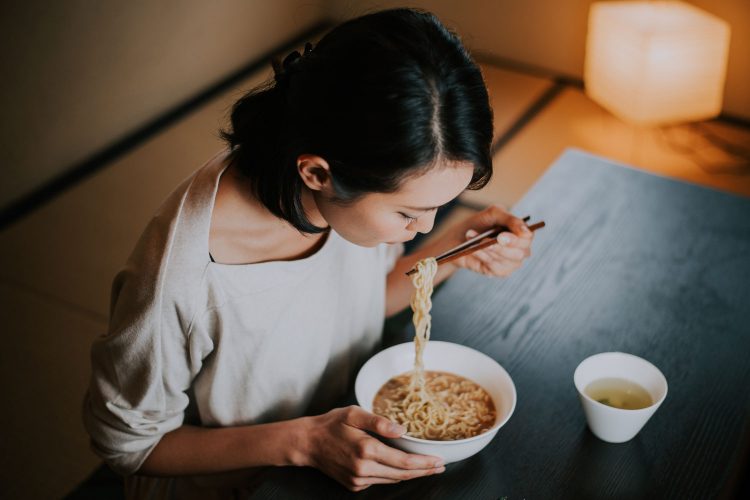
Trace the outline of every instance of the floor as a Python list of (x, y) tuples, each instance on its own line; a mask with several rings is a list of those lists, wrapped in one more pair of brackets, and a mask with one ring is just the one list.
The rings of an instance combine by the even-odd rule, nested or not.
[[(224, 124), (232, 102), (245, 90), (264, 80), (267, 72), (252, 77), (199, 109), (0, 233), (0, 259), (7, 263), (0, 271), (0, 297), (8, 347), (0, 353), (0, 380), (9, 405), (0, 416), (0, 425), (5, 431), (0, 469), (0, 498), (52, 498), (64, 496), (100, 463), (90, 450), (80, 420), (80, 405), (89, 374), (88, 350), (92, 340), (106, 331), (110, 281), (126, 259), (146, 221), (170, 191), (221, 146), (215, 131)], [(495, 133), (504, 145), (494, 155), (495, 177), (485, 189), (461, 195), (457, 208), (447, 216), (441, 227), (493, 202), (512, 207), (565, 148), (575, 147), (658, 173), (750, 197), (750, 175), (747, 165), (714, 147), (715, 135), (737, 144), (750, 144), (750, 129), (716, 122), (658, 130), (637, 128), (623, 123), (588, 99), (577, 86), (560, 85), (551, 78), (523, 73), (487, 63), (483, 65), (495, 113)], [(550, 101), (534, 115), (528, 113), (541, 98)], [(515, 126), (523, 116), (530, 118), (520, 130)]]

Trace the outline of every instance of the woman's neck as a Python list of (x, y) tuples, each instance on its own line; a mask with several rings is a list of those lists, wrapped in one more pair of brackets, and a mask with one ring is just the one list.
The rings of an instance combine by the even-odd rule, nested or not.
[[(211, 255), (216, 262), (228, 264), (246, 264), (263, 262), (296, 260), (313, 254), (320, 248), (325, 240), (325, 234), (303, 234), (286, 221), (275, 216), (254, 196), (247, 180), (233, 166), (229, 166), (220, 178), (213, 210), (209, 238), (209, 247)], [(302, 193), (302, 202), (308, 217), (313, 224), (323, 227), (327, 225), (319, 211), (311, 192), (306, 187)]]
[(303, 185), (301, 193), (301, 199), (305, 214), (309, 222), (313, 224), (314, 226), (328, 229), (329, 225), (319, 210), (315, 195), (310, 189)]

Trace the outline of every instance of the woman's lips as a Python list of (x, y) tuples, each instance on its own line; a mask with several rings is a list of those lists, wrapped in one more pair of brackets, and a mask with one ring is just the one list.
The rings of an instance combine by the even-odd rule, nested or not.
[(387, 241), (384, 243), (391, 244), (400, 243), (404, 243), (412, 240), (415, 238), (417, 233), (415, 233), (409, 237), (405, 239), (393, 241)]

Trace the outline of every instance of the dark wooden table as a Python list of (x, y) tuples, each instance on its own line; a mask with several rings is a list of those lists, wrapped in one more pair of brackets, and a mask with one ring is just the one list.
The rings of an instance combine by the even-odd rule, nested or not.
[[(488, 447), (472, 458), (449, 466), (443, 475), (386, 486), (374, 486), (355, 496), (359, 498), (575, 499), (636, 498), (650, 499), (729, 498), (739, 495), (750, 448), (750, 200), (652, 175), (571, 149), (556, 162), (513, 211), (546, 220), (548, 227), (537, 233), (532, 259), (508, 280), (490, 279), (467, 272), (458, 273), (435, 294), (432, 338), (465, 344), (489, 355), (505, 366), (517, 386), (518, 402), (514, 415)], [(669, 396), (634, 440), (623, 444), (604, 444), (588, 431), (572, 380), (577, 363), (593, 353), (618, 350), (645, 357), (662, 370), (669, 383)], [(354, 496), (315, 470), (290, 468), (270, 471), (252, 498), (341, 498)], [(413, 330), (403, 329), (399, 341), (410, 341)]]

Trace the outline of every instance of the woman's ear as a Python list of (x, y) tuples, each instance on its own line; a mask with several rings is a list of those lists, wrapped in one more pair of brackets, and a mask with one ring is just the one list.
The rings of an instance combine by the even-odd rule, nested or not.
[(319, 156), (308, 154), (302, 154), (297, 159), (297, 166), (298, 172), (303, 181), (308, 188), (314, 191), (318, 191), (327, 194), (333, 189), (330, 168), (326, 160)]

